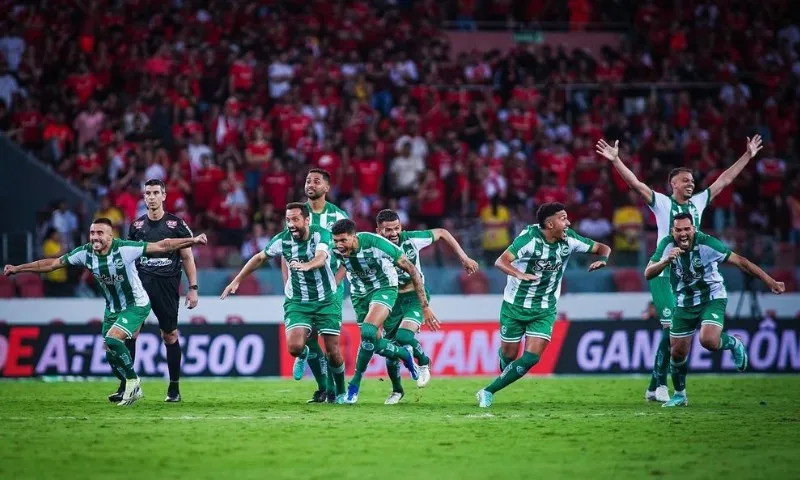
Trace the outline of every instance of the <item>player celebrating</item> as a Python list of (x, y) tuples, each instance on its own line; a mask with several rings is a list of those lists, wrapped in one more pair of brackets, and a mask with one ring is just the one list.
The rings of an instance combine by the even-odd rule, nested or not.
[[(419, 377), (416, 384), (420, 388), (425, 387), (430, 379), (430, 360), (422, 350), (420, 343), (415, 337), (422, 324), (422, 309), (409, 275), (405, 270), (398, 268), (398, 296), (393, 309), (383, 325), (385, 338), (402, 347), (410, 346), (419, 365)], [(421, 231), (404, 231), (397, 213), (390, 209), (384, 209), (377, 214), (376, 221), (378, 234), (400, 247), (419, 273), (420, 279), (425, 284), (420, 261), (420, 250), (442, 239), (455, 251), (468, 274), (474, 274), (479, 268), (477, 262), (468, 257), (457, 241), (447, 230), (440, 228)], [(400, 378), (400, 364), (395, 361), (387, 361), (387, 372), (392, 383), (392, 391), (384, 404), (396, 404), (403, 398), (404, 394)], [(430, 299), (426, 288), (426, 298)]]
[(675, 394), (662, 406), (666, 407), (687, 406), (688, 402), (685, 389), (688, 368), (687, 361), (692, 339), (699, 322), (700, 326), (700, 344), (709, 351), (728, 350), (732, 352), (737, 371), (746, 370), (748, 360), (747, 351), (740, 339), (723, 332), (727, 298), (727, 294), (723, 278), (719, 272), (718, 265), (725, 263), (733, 264), (746, 273), (757, 277), (765, 283), (774, 294), (782, 294), (785, 290), (785, 283), (776, 281), (757, 266), (745, 258), (734, 253), (715, 237), (696, 231), (692, 214), (686, 212), (675, 215), (671, 234), (661, 240), (645, 271), (646, 279), (651, 280), (669, 269), (677, 303), (670, 334), (671, 346), (670, 368)]
[[(270, 257), (280, 256), (286, 260), (290, 269), (289, 280), (285, 285), (284, 320), (287, 345), (289, 353), (296, 358), (308, 359), (310, 348), (305, 342), (313, 327), (321, 333), (325, 344), (329, 362), (332, 367), (336, 395), (334, 402), (339, 404), (344, 403), (344, 369), (343, 358), (339, 350), (339, 337), (341, 325), (341, 304), (336, 297), (337, 286), (332, 266), (332, 241), (330, 232), (318, 226), (310, 225), (310, 213), (305, 203), (294, 202), (286, 205), (286, 229), (274, 237), (266, 248), (252, 257), (224, 290), (220, 298), (225, 299), (229, 294), (235, 294), (241, 281), (260, 267)], [(304, 362), (295, 362), (294, 378), (302, 377)]]
[[(572, 231), (564, 205), (557, 203), (545, 203), (540, 206), (537, 212), (538, 225), (528, 226), (495, 262), (495, 266), (508, 275), (500, 315), (501, 334), (500, 365), (502, 373), (489, 385), (476, 393), (479, 407), (485, 408), (492, 405), (494, 394), (524, 376), (539, 360), (550, 340), (557, 312), (557, 302), (560, 295), (562, 278), (570, 256), (573, 252), (598, 254), (602, 258), (589, 266), (589, 272), (606, 266), (611, 250), (607, 245), (587, 239)], [(526, 338), (525, 350), (520, 358), (515, 360), (523, 334)]]
[[(685, 168), (673, 169), (668, 176), (673, 195), (668, 197), (653, 190), (638, 179), (619, 157), (619, 142), (615, 141), (613, 148), (603, 138), (596, 144), (596, 152), (612, 162), (615, 168), (629, 186), (643, 197), (656, 217), (659, 240), (669, 236), (674, 216), (680, 213), (689, 213), (694, 222), (695, 227), (699, 229), (704, 210), (712, 200), (736, 178), (761, 148), (762, 139), (756, 134), (752, 139), (748, 138), (746, 151), (736, 162), (719, 176), (707, 190), (695, 194), (695, 185), (692, 170)], [(670, 325), (675, 309), (675, 300), (669, 280), (669, 274), (665, 271), (661, 276), (653, 278), (648, 284), (656, 310), (661, 315), (662, 336), (657, 350), (650, 382), (645, 395), (645, 400), (662, 402), (670, 400), (666, 381), (670, 339)]]
[(104, 293), (106, 305), (102, 328), (108, 361), (116, 375), (126, 379), (126, 387), (118, 405), (129, 405), (143, 397), (140, 380), (133, 368), (133, 359), (124, 342), (136, 334), (151, 311), (150, 299), (139, 278), (135, 260), (144, 255), (161, 254), (196, 245), (207, 244), (206, 234), (184, 239), (165, 239), (155, 243), (126, 241), (113, 238), (112, 221), (107, 218), (96, 218), (90, 226), (89, 243), (76, 248), (62, 257), (38, 260), (34, 262), (17, 266), (9, 265), (4, 266), (4, 275), (11, 275), (26, 272), (45, 273), (72, 265), (80, 265), (90, 270)]
[[(186, 296), (186, 306), (190, 309), (196, 307), (198, 300), (197, 272), (191, 248), (185, 248), (178, 251), (139, 257), (137, 268), (142, 284), (150, 299), (153, 311), (158, 321), (162, 339), (165, 345), (169, 379), (169, 383), (165, 402), (181, 402), (179, 385), (180, 369), (182, 355), (177, 327), (179, 304), (179, 288), (182, 265), (190, 287)], [(132, 241), (156, 242), (166, 238), (190, 238), (193, 234), (182, 218), (164, 211), (164, 202), (167, 196), (165, 183), (158, 179), (152, 179), (145, 182), (144, 197), (148, 212), (131, 223), (128, 239)], [(117, 392), (109, 396), (109, 401), (119, 401), (125, 389), (125, 381), (122, 379)], [(136, 335), (125, 343), (135, 360)]]
[(419, 369), (414, 361), (412, 347), (399, 348), (383, 337), (378, 338), (378, 332), (391, 312), (398, 295), (398, 277), (396, 267), (401, 269), (409, 275), (421, 307), (423, 320), (431, 329), (436, 330), (439, 324), (428, 303), (419, 273), (400, 248), (380, 236), (366, 232), (356, 233), (354, 222), (348, 219), (336, 221), (331, 230), (335, 247), (335, 254), (342, 263), (341, 269), (345, 269), (351, 288), (351, 298), (361, 333), (361, 343), (358, 354), (355, 373), (348, 386), (346, 403), (353, 404), (357, 402), (362, 377), (374, 353), (378, 353), (391, 361), (401, 360), (411, 373), (413, 379), (418, 380)]

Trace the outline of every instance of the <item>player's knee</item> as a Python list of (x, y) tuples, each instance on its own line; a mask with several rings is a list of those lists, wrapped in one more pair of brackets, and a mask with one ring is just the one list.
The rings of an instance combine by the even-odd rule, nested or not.
[(519, 344), (502, 344), (500, 349), (500, 353), (504, 359), (508, 359), (508, 361), (513, 361), (517, 356), (519, 349)]
[(720, 340), (719, 335), (714, 332), (701, 332), (700, 341), (701, 346), (706, 349), (712, 351), (716, 351), (719, 347)]
[(171, 345), (178, 341), (179, 333), (177, 329), (168, 332), (161, 330), (161, 336), (163, 340), (166, 345)]
[(671, 356), (672, 360), (681, 361), (687, 357), (688, 353), (688, 346), (681, 344), (673, 344), (670, 349)]
[(341, 366), (344, 362), (343, 356), (338, 348), (334, 351), (329, 351), (327, 355), (328, 361), (331, 366), (335, 368)]
[(395, 342), (401, 346), (410, 345), (412, 344), (414, 339), (414, 335), (413, 331), (404, 328), (400, 328), (397, 333), (395, 338)]
[(288, 342), (287, 347), (289, 354), (295, 357), (299, 356), (303, 353), (305, 349), (305, 345), (300, 342)]

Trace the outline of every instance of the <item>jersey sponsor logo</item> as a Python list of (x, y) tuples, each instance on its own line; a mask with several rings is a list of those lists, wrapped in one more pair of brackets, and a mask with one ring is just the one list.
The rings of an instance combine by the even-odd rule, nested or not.
[(167, 220), (166, 222), (166, 226), (173, 229), (177, 227), (178, 223), (176, 220)]
[(376, 274), (378, 270), (371, 269), (370, 269), (358, 272), (351, 272), (351, 275), (362, 279), (369, 279), (373, 278)]
[(133, 228), (138, 229), (142, 228), (144, 224), (144, 221), (142, 220), (138, 220), (133, 223)]
[(125, 281), (124, 275), (119, 274), (113, 275), (99, 274), (101, 275), (94, 275), (98, 282), (107, 285), (114, 285)]
[(171, 265), (174, 262), (169, 258), (156, 258), (140, 257), (140, 263), (142, 266), (153, 267), (163, 267)]
[(536, 271), (557, 271), (561, 269), (563, 264), (560, 260), (555, 262), (548, 260), (539, 259), (534, 262), (533, 269)]

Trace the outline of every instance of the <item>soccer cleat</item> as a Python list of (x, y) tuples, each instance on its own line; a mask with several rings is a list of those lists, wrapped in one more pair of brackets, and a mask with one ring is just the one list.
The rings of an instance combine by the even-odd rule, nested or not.
[(748, 365), (748, 354), (746, 349), (741, 339), (738, 335), (733, 335), (736, 341), (736, 345), (732, 351), (734, 361), (737, 371), (741, 372), (745, 371)]
[(346, 403), (346, 394), (340, 394), (335, 396), (335, 399), (333, 403), (337, 404), (338, 405), (342, 405)]
[(399, 403), (399, 402), (404, 396), (404, 392), (392, 392), (387, 398), (384, 403), (386, 405), (393, 405)]
[(419, 377), (417, 380), (417, 384), (418, 388), (424, 388), (429, 382), (431, 377), (430, 370), (430, 365), (419, 365)]
[(662, 405), (662, 407), (669, 407), (688, 406), (688, 401), (687, 397), (685, 393), (674, 393), (672, 397), (667, 402)]
[(476, 393), (476, 397), (478, 402), (478, 406), (481, 408), (487, 408), (491, 406), (493, 402), (493, 394), (483, 389)]
[(121, 382), (116, 392), (108, 396), (108, 400), (111, 402), (115, 403), (119, 403), (122, 399), (125, 391), (125, 382)]
[(326, 395), (326, 403), (330, 403), (331, 404), (335, 403), (336, 399), (337, 396), (335, 392), (327, 392)]
[(125, 392), (122, 400), (117, 404), (120, 406), (126, 406), (131, 405), (144, 396), (142, 391), (140, 379), (136, 378), (127, 380)]
[(306, 364), (306, 358), (295, 357), (293, 368), (293, 376), (294, 380), (301, 380), (304, 376)]
[(325, 391), (321, 390), (316, 390), (312, 396), (312, 398), (307, 401), (308, 404), (315, 403), (325, 403), (327, 399), (327, 394)]
[(181, 401), (181, 397), (179, 389), (177, 382), (170, 382), (168, 389), (167, 395), (164, 401), (168, 403), (177, 403)]
[(669, 401), (670, 398), (667, 386), (665, 385), (661, 385), (654, 391), (647, 390), (646, 392), (645, 399), (648, 401), (655, 401), (663, 403)]
[(359, 386), (352, 384), (348, 384), (348, 388), (344, 402), (347, 404), (356, 404), (359, 396)]
[(404, 365), (409, 371), (411, 376), (413, 380), (418, 380), (419, 376), (419, 367), (414, 360), (412, 347), (409, 345), (407, 345), (403, 348), (408, 352), (408, 356), (402, 360)]

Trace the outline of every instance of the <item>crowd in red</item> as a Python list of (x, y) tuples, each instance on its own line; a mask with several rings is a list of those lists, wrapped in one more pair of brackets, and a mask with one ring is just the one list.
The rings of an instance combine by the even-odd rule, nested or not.
[[(437, 225), (446, 217), (471, 222), (488, 208), (508, 207), (511, 223), (531, 221), (536, 204), (557, 200), (568, 204), (574, 218), (597, 215), (608, 219), (629, 200), (626, 185), (593, 150), (599, 137), (621, 140), (623, 159), (656, 189), (664, 189), (667, 170), (678, 165), (695, 169), (700, 186), (709, 184), (745, 150), (745, 137), (759, 132), (767, 147), (729, 190), (716, 199), (708, 228), (748, 227), (800, 242), (800, 184), (798, 180), (797, 127), (800, 29), (789, 21), (798, 14), (791, 1), (608, 1), (530, 2), (313, 0), (203, 1), (105, 0), (20, 2), (4, 0), (0, 36), (0, 128), (76, 184), (118, 208), (127, 222), (144, 212), (139, 188), (147, 178), (162, 178), (168, 185), (167, 210), (180, 214), (193, 226), (218, 231), (221, 243), (239, 246), (256, 227), (255, 238), (268, 236), (280, 226), (281, 206), (303, 196), (302, 183), (308, 167), (323, 167), (333, 175), (333, 197), (367, 230), (375, 211), (391, 205), (414, 222)], [(620, 48), (605, 47), (599, 56), (546, 45), (524, 44), (513, 50), (452, 55), (443, 20), (467, 21), (521, 16), (532, 22), (538, 13), (548, 20), (628, 22), (629, 34)], [(629, 82), (660, 82), (673, 87), (641, 90), (619, 87)]]

